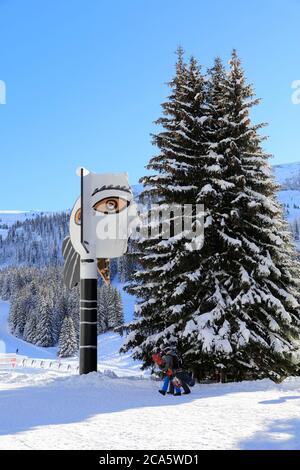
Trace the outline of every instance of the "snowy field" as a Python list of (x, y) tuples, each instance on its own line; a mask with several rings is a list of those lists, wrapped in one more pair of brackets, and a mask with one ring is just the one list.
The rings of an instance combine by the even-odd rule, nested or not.
[(163, 397), (157, 393), (158, 383), (147, 379), (109, 378), (95, 373), (88, 376), (69, 376), (47, 371), (19, 370), (12, 372), (0, 371), (0, 449), (180, 449), (300, 449), (300, 378), (292, 378), (277, 386), (268, 380), (235, 384), (197, 385), (190, 396), (175, 397), (171, 396)]
[[(129, 355), (121, 356), (117, 353), (123, 339), (111, 332), (99, 336), (99, 371), (113, 371), (117, 377), (111, 378), (102, 373), (83, 376), (49, 370), (33, 369), (0, 370), (0, 449), (187, 449), (300, 449), (300, 378), (291, 378), (278, 386), (268, 380), (230, 384), (196, 385), (191, 395), (178, 397), (169, 396), (163, 397), (157, 393), (161, 383), (150, 380), (146, 375), (142, 379), (139, 364), (133, 362)], [(9, 334), (7, 327), (8, 303), (0, 302), (0, 337), (7, 344), (7, 352), (14, 352), (18, 346), (20, 353), (32, 357), (55, 358), (56, 348), (38, 348), (15, 338)]]

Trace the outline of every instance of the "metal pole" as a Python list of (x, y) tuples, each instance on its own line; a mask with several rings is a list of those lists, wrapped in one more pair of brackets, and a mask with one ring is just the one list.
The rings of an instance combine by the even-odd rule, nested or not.
[(88, 258), (83, 258), (81, 262), (80, 301), (80, 365), (79, 369), (80, 375), (92, 372), (97, 371), (97, 264), (96, 259)]
[(85, 249), (86, 255), (82, 256), (80, 262), (80, 360), (79, 369), (80, 375), (92, 372), (97, 371), (97, 276), (97, 261), (95, 253), (95, 246), (90, 243), (87, 250), (84, 237), (85, 235), (84, 225), (85, 220), (84, 213), (84, 179), (83, 168), (81, 171), (81, 242)]

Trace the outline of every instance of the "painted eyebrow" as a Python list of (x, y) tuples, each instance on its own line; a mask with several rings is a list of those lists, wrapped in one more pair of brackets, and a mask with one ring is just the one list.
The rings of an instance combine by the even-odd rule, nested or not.
[(130, 194), (132, 194), (131, 190), (128, 187), (124, 186), (116, 186), (111, 185), (107, 186), (103, 186), (100, 188), (96, 188), (92, 194), (92, 196), (93, 196), (98, 193), (102, 191), (111, 190), (117, 190), (126, 192)]

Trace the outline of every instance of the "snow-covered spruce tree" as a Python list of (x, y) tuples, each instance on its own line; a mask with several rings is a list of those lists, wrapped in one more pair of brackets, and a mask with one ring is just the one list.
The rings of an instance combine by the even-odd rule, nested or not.
[(97, 329), (99, 334), (115, 328), (116, 327), (121, 326), (124, 322), (124, 318), (122, 301), (120, 293), (116, 287), (103, 285), (98, 289), (98, 325)]
[(75, 330), (76, 336), (79, 341), (80, 320), (80, 296), (79, 287), (77, 287), (68, 291), (67, 289), (68, 299), (68, 312), (71, 317), (72, 318)]
[(52, 301), (49, 295), (46, 290), (42, 290), (37, 297), (36, 315), (37, 317), (36, 340), (35, 344), (39, 346), (45, 347), (49, 347), (53, 346), (52, 321), (52, 307), (53, 309)]
[[(199, 288), (195, 298), (198, 308), (187, 323), (183, 332), (185, 357), (199, 375), (208, 375), (215, 368), (220, 368), (232, 378), (239, 379), (246, 377), (269, 377), (275, 381), (279, 381), (289, 374), (296, 373), (298, 368), (294, 360), (299, 347), (299, 265), (281, 209), (276, 198), (276, 187), (271, 174), (268, 155), (264, 153), (261, 145), (263, 139), (258, 132), (262, 125), (252, 125), (249, 114), (252, 106), (257, 104), (252, 87), (247, 84), (239, 59), (234, 50), (230, 63), (230, 72), (223, 77), (222, 65), (217, 61), (211, 73), (211, 83), (209, 103), (213, 118), (212, 132), (209, 153), (214, 154), (221, 165), (223, 184), (222, 197), (216, 201), (212, 213), (212, 225), (206, 230), (203, 255), (209, 254), (205, 264), (202, 259), (203, 275), (199, 280)], [(209, 188), (213, 198), (215, 188)], [(206, 248), (210, 243), (210, 253)]]
[[(193, 57), (188, 65), (184, 63), (182, 50), (179, 49), (175, 78), (170, 82), (171, 94), (163, 105), (163, 117), (156, 122), (163, 129), (152, 139), (161, 152), (157, 156), (153, 157), (146, 168), (157, 173), (140, 179), (146, 187), (141, 197), (156, 201), (159, 206), (157, 212), (166, 205), (177, 204), (196, 204), (200, 187), (207, 185), (209, 180), (219, 171), (212, 163), (207, 151), (207, 124), (209, 120), (206, 98), (206, 81), (199, 69), (196, 61)], [(174, 343), (181, 350), (181, 335), (189, 315), (195, 310), (194, 300), (195, 288), (200, 269), (199, 250), (193, 250), (190, 241), (190, 231), (180, 231), (175, 235), (171, 227), (171, 235), (166, 241), (154, 235), (150, 238), (139, 239), (136, 243), (136, 255), (142, 268), (134, 274), (132, 280), (126, 290), (141, 299), (136, 308), (136, 317), (134, 322), (128, 326), (129, 334), (121, 351), (132, 349), (135, 358), (143, 360), (145, 368), (150, 365), (152, 352), (162, 344)], [(171, 214), (169, 222), (171, 226), (178, 228), (181, 218)], [(160, 225), (161, 221), (158, 216), (156, 225)]]
[(130, 262), (130, 257), (127, 255), (125, 255), (117, 259), (118, 273), (118, 278), (119, 282), (125, 283), (129, 278), (130, 276), (130, 271), (131, 267)]
[(25, 265), (47, 266), (52, 265), (61, 265), (63, 261), (61, 250), (62, 241), (68, 232), (69, 220), (69, 214), (67, 212), (48, 215), (41, 214), (25, 220), (24, 222), (17, 221), (13, 226), (9, 227), (7, 235), (0, 244), (0, 264), (16, 265), (20, 264)]
[(24, 340), (33, 344), (37, 343), (36, 342), (36, 337), (37, 321), (36, 316), (35, 314), (31, 314), (30, 318), (27, 321), (24, 329), (24, 333), (23, 336)]
[(21, 308), (23, 302), (16, 295), (12, 295), (14, 296), (11, 296), (12, 304), (10, 308), (9, 317), (9, 328), (11, 333), (17, 337), (22, 337), (22, 333), (20, 327), (21, 322), (25, 326), (25, 317)]
[(295, 241), (298, 242), (300, 241), (300, 219), (298, 216), (290, 225), (290, 230), (293, 235)]
[(117, 266), (118, 278), (119, 282), (125, 283), (129, 280), (131, 276), (136, 270), (134, 255), (132, 258), (132, 251), (134, 243), (133, 239), (129, 239), (128, 247), (127, 252), (125, 255), (117, 259)]
[[(1, 298), (4, 300), (9, 300), (9, 299), (11, 295), (10, 284), (9, 279), (9, 275), (7, 272), (6, 276), (0, 276), (2, 277), (1, 288)], [(9, 270), (8, 271), (9, 273)]]
[(124, 316), (123, 305), (121, 295), (117, 288), (114, 288), (113, 294), (114, 300), (115, 313), (114, 318), (114, 328), (121, 326), (124, 324)]
[(71, 317), (67, 315), (63, 321), (59, 338), (59, 343), (58, 356), (63, 358), (65, 357), (69, 357), (73, 356), (77, 353), (78, 349), (78, 343), (75, 329), (73, 321)]
[(107, 289), (106, 285), (102, 285), (101, 287), (98, 287), (98, 297), (97, 318), (97, 333), (99, 334), (103, 333), (108, 330), (108, 326), (107, 309), (108, 311)]
[(114, 328), (119, 325), (117, 323), (121, 312), (117, 310), (117, 307), (121, 307), (120, 303), (119, 302), (117, 306), (117, 303), (119, 299), (119, 294), (118, 290), (114, 287), (110, 285), (106, 287), (107, 293), (107, 319), (108, 329), (110, 330)]
[[(141, 271), (136, 273), (128, 290), (142, 299), (137, 308), (136, 321), (129, 326), (130, 333), (122, 350), (133, 348), (134, 357), (144, 360), (144, 366), (150, 365), (150, 354), (158, 344), (174, 342), (182, 352), (186, 364), (200, 377), (211, 376), (220, 368), (233, 379), (268, 376), (279, 381), (286, 375), (298, 371), (292, 357), (299, 347), (299, 296), (298, 291), (299, 267), (276, 196), (276, 187), (271, 178), (268, 157), (261, 148), (262, 139), (258, 133), (261, 125), (252, 125), (249, 115), (251, 107), (257, 103), (251, 87), (247, 85), (238, 59), (234, 51), (230, 65), (230, 72), (226, 74), (219, 58), (209, 75), (206, 99), (196, 109), (186, 104), (183, 90), (192, 91), (186, 67), (179, 56), (176, 79), (172, 82), (174, 93), (164, 107), (167, 117), (158, 121), (166, 130), (155, 137), (155, 142), (161, 150), (161, 155), (152, 159), (148, 168), (157, 170), (159, 174), (142, 180), (152, 186), (150, 192), (163, 203), (197, 202), (205, 204), (205, 241), (201, 251), (184, 249), (190, 245), (171, 240), (166, 243), (155, 240), (142, 240), (138, 243)], [(178, 185), (183, 185), (177, 170), (180, 162), (187, 154), (190, 158), (191, 171), (186, 167), (185, 188), (196, 187), (194, 192), (178, 191)], [(187, 120), (183, 124), (180, 113), (189, 118), (196, 115), (192, 135)], [(198, 86), (203, 87), (203, 79), (198, 75)]]
[(57, 291), (54, 300), (53, 305), (52, 316), (52, 330), (53, 344), (57, 344), (62, 326), (63, 320), (68, 313), (69, 313), (68, 308), (68, 299), (67, 294), (71, 294), (65, 289), (60, 290), (62, 291)]
[(31, 289), (31, 285), (20, 288), (19, 290), (14, 288), (14, 293), (11, 298), (11, 307), (9, 317), (9, 322), (11, 331), (15, 336), (19, 337), (23, 337), (24, 330), (28, 319), (33, 308), (33, 298)]

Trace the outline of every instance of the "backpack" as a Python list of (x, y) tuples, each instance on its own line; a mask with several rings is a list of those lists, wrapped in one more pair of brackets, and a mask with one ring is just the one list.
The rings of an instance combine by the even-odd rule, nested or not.
[(179, 354), (175, 353), (176, 352), (168, 354), (172, 357), (173, 361), (173, 367), (175, 371), (179, 369), (182, 369), (182, 364), (183, 366), (182, 359), (177, 355)]

